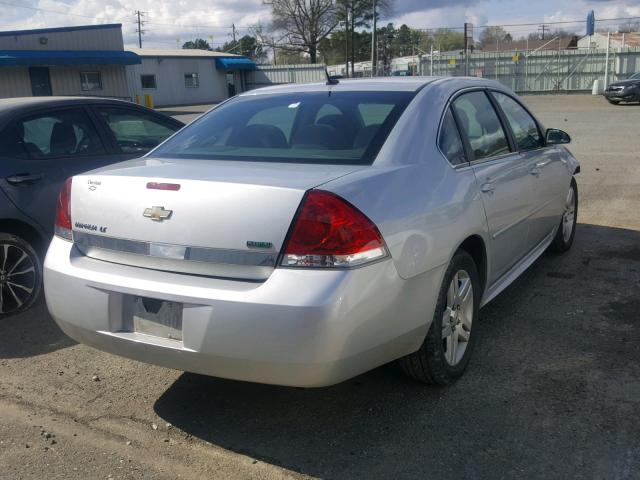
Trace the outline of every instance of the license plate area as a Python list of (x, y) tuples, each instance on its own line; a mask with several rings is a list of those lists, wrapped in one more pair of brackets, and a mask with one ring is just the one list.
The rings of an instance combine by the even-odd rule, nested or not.
[(166, 301), (145, 297), (133, 297), (132, 314), (132, 323), (133, 331), (137, 333), (179, 341), (183, 341), (182, 330), (183, 305), (181, 303)]

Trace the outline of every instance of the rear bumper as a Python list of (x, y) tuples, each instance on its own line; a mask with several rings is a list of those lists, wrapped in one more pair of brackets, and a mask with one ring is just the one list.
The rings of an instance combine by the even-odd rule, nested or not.
[[(52, 316), (65, 333), (76, 340), (102, 350), (141, 361), (186, 371), (252, 382), (311, 387), (334, 384), (417, 350), (422, 343), (432, 317), (442, 272), (439, 268), (409, 280), (400, 279), (392, 261), (388, 260), (362, 268), (347, 271), (278, 269), (265, 281), (260, 283), (199, 277), (137, 268), (91, 259), (80, 254), (70, 242), (54, 237), (45, 260), (44, 273), (46, 301)], [(140, 334), (125, 328), (126, 303), (133, 295), (180, 302), (183, 306), (182, 342)]]

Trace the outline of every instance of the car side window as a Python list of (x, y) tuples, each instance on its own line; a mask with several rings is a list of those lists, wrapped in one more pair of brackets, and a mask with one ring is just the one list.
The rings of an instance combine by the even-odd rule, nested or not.
[(459, 96), (453, 103), (453, 107), (461, 125), (463, 135), (467, 136), (475, 160), (486, 158), (508, 153), (510, 149), (506, 134), (494, 108), (486, 94), (482, 91), (475, 91)]
[(524, 151), (536, 149), (544, 146), (544, 140), (533, 117), (516, 101), (507, 95), (499, 92), (492, 92), (505, 115), (513, 132), (519, 151)]
[(148, 152), (178, 130), (178, 127), (170, 126), (168, 122), (164, 122), (150, 114), (143, 112), (121, 108), (97, 107), (96, 109), (101, 117), (105, 120), (115, 138), (117, 144), (122, 152), (126, 154), (132, 153), (137, 154), (143, 154)]
[(450, 162), (454, 166), (467, 163), (467, 161), (460, 135), (452, 113), (450, 109), (448, 109), (444, 116), (440, 130), (438, 141), (439, 148)]
[(57, 112), (49, 112), (28, 117), (17, 122), (17, 135), (29, 157), (35, 159), (41, 159), (53, 157), (68, 157), (106, 154), (106, 151), (95, 128), (84, 111), (80, 109), (71, 109)]

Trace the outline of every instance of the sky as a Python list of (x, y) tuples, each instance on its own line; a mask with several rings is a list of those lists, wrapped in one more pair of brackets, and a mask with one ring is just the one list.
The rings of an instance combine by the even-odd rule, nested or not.
[[(251, 27), (260, 24), (267, 26), (270, 20), (270, 7), (264, 5), (262, 0), (130, 0), (0, 0), (0, 27), (1, 31), (106, 23), (122, 23), (125, 45), (129, 47), (135, 46), (137, 39), (134, 11), (139, 10), (145, 12), (143, 19), (147, 22), (144, 26), (143, 47), (172, 48), (197, 37), (204, 38), (216, 47), (231, 39), (233, 23), (239, 36), (250, 33)], [(640, 20), (640, 0), (414, 0), (391, 0), (394, 6), (392, 11), (380, 20), (384, 24), (392, 22), (398, 26), (404, 23), (415, 28), (429, 28), (444, 27), (461, 28), (464, 22), (471, 22), (477, 27), (484, 25), (509, 25), (531, 23), (537, 24), (532, 26), (505, 26), (516, 38), (537, 31), (539, 22), (580, 22), (552, 25), (552, 29), (560, 27), (584, 34), (586, 13), (593, 8), (597, 19), (636, 17)], [(614, 32), (621, 21), (602, 21), (598, 27), (610, 27)], [(476, 39), (481, 28), (475, 28)]]

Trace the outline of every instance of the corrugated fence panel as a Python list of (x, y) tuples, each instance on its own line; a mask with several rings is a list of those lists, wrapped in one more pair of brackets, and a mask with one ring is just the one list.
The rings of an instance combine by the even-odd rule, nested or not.
[[(543, 50), (535, 52), (512, 51), (508, 52), (483, 52), (471, 54), (465, 61), (464, 56), (456, 53), (444, 54), (433, 58), (433, 76), (463, 76), (468, 68), (468, 74), (472, 76), (494, 79), (518, 92), (591, 91), (595, 79), (604, 82), (606, 58), (606, 50)], [(609, 83), (626, 78), (640, 70), (640, 48), (628, 48), (621, 51), (609, 51)], [(431, 71), (431, 60), (423, 57), (419, 72), (424, 75), (429, 75)]]
[(246, 84), (248, 90), (276, 84), (300, 83), (298, 84), (317, 82), (326, 80), (326, 69), (325, 65), (311, 64), (303, 64), (295, 65), (258, 65), (257, 70), (248, 72)]

